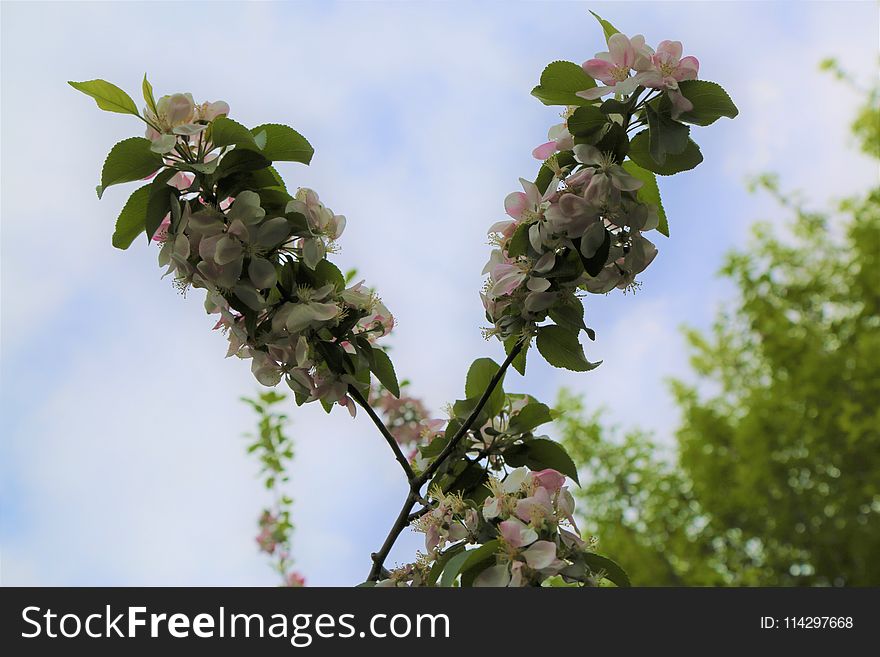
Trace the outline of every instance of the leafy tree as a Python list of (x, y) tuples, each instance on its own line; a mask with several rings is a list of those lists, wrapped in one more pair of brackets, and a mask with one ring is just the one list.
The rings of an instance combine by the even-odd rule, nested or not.
[[(773, 176), (763, 176), (756, 185), (770, 191), (792, 217), (788, 236), (781, 238), (767, 223), (756, 224), (749, 248), (729, 255), (720, 273), (738, 286), (737, 299), (718, 316), (709, 334), (687, 330), (692, 366), (702, 387), (674, 380), (671, 387), (683, 417), (672, 459), (637, 430), (621, 437), (618, 429), (602, 427), (599, 415), (586, 415), (580, 401), (565, 393), (561, 399), (563, 440), (576, 462), (589, 462), (581, 497), (587, 508), (586, 529), (600, 536), (600, 549), (614, 554), (637, 585), (878, 585), (880, 578), (880, 376), (880, 186), (840, 203), (830, 213), (807, 212), (797, 196), (783, 196)], [(877, 156), (880, 115), (877, 92), (872, 92), (853, 127), (865, 153)]]

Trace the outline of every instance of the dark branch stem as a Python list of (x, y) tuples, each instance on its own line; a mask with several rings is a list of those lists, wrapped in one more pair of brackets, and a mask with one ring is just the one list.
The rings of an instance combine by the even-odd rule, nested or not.
[(411, 491), (408, 495), (404, 504), (396, 520), (379, 551), (371, 555), (372, 561), (372, 566), (368, 577), (368, 581), (376, 581), (385, 571), (384, 562), (400, 534), (409, 523), (409, 515), (412, 508), (416, 502), (416, 495)]
[(495, 388), (504, 376), (507, 369), (523, 348), (523, 342), (518, 342), (513, 348), (499, 369), (493, 377), (474, 409), (440, 454), (416, 480), (419, 488), (431, 478), (455, 449), (473, 425)]
[(390, 446), (394, 454), (396, 459), (400, 464), (407, 477), (408, 483), (411, 488), (416, 480), (416, 476), (397, 442), (384, 423), (375, 412), (369, 403), (355, 387), (350, 385), (349, 388), (349, 393), (353, 398), (366, 412)]
[[(373, 564), (367, 581), (376, 581), (385, 572), (384, 563), (397, 539), (405, 527), (413, 520), (430, 511), (429, 506), (413, 513), (412, 509), (421, 497), (419, 493), (421, 488), (437, 471), (449, 457), (473, 425), (494, 390), (504, 376), (508, 368), (524, 346), (522, 342), (517, 342), (499, 369), (493, 377), (471, 413), (443, 450), (420, 476), (410, 478), (410, 491), (398, 516), (379, 551), (371, 555)], [(377, 426), (385, 427), (380, 420)]]

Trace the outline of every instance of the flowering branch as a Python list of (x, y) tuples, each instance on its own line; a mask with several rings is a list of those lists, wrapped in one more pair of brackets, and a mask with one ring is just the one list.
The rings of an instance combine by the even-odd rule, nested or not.
[[(471, 413), (455, 434), (451, 438), (443, 450), (419, 476), (414, 475), (409, 480), (411, 489), (392, 527), (379, 551), (371, 554), (373, 563), (367, 581), (377, 581), (384, 567), (384, 562), (397, 539), (405, 527), (421, 515), (410, 513), (419, 499), (418, 492), (450, 457), (464, 436), (468, 433), (513, 361), (519, 354), (523, 347), (522, 343), (517, 343), (494, 376), (492, 377)], [(431, 508), (427, 506), (422, 511), (426, 514)]]
[(419, 490), (432, 477), (456, 449), (462, 439), (469, 431), (482, 411), (496, 387), (504, 377), (507, 370), (514, 360), (520, 353), (525, 345), (518, 341), (490, 381), (473, 410), (439, 455), (415, 481)]
[(349, 395), (364, 409), (391, 448), (397, 461), (398, 461), (406, 474), (407, 480), (411, 487), (416, 480), (416, 476), (412, 469), (409, 462), (403, 453), (396, 439), (391, 434), (386, 426), (376, 413), (370, 404), (354, 386), (349, 386)]
[[(488, 231), (494, 248), (483, 272), (489, 276), (481, 295), (489, 327), (483, 332), (502, 341), (507, 355), (501, 366), (489, 358), (476, 359), (467, 373), (464, 398), (452, 404), (448, 420), (428, 419), (421, 401), (401, 395), (394, 364), (378, 341), (394, 328), (394, 319), (374, 290), (345, 276), (329, 260), (347, 223), (307, 188), (290, 194), (273, 161), (310, 162), (314, 150), (304, 137), (287, 125), (265, 124), (249, 129), (230, 118), (226, 102), (196, 104), (190, 94), (173, 94), (156, 100), (145, 76), (143, 114), (126, 92), (103, 80), (70, 83), (105, 110), (136, 116), (148, 125), (145, 137), (128, 138), (113, 147), (103, 167), (98, 196), (110, 185), (145, 179), (151, 181), (134, 192), (119, 215), (112, 244), (125, 250), (141, 234), (160, 245), (159, 260), (181, 292), (197, 287), (206, 290), (205, 307), (230, 340), (227, 355), (251, 359), (254, 378), (270, 388), (284, 381), (293, 391), (296, 405), (318, 401), (327, 412), (340, 405), (354, 417), (359, 405), (369, 415), (408, 477), (408, 495), (380, 550), (373, 554), (369, 581), (381, 586), (594, 585), (602, 578), (625, 586), (626, 574), (579, 536), (565, 477), (577, 481), (577, 467), (563, 447), (535, 430), (553, 419), (552, 409), (527, 395), (504, 392), (503, 379), (511, 364), (523, 375), (531, 344), (551, 366), (587, 373), (601, 363), (587, 360), (579, 334), (597, 338), (584, 319), (583, 295), (635, 290), (659, 251), (645, 233), (670, 234), (656, 178), (694, 169), (703, 159), (690, 128), (737, 116), (736, 106), (718, 84), (697, 79), (700, 64), (675, 41), (661, 41), (654, 51), (640, 34), (629, 38), (597, 15), (609, 49), (582, 63), (552, 62), (531, 94), (545, 104), (565, 106), (564, 119), (532, 153), (542, 163), (535, 181), (521, 179), (523, 191), (507, 195), (503, 206), (510, 219), (493, 224)], [(409, 524), (425, 535), (426, 552), (411, 563), (388, 571), (383, 564), (400, 533)], [(374, 385), (382, 389), (376, 403), (386, 416), (383, 422), (368, 398)]]

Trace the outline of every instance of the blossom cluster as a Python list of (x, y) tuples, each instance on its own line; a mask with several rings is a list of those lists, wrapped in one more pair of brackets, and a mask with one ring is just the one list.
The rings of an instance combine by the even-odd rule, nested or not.
[[(230, 109), (226, 101), (206, 102), (197, 105), (190, 93), (176, 93), (164, 96), (154, 103), (148, 101), (148, 106), (144, 108), (144, 117), (148, 125), (145, 136), (151, 141), (153, 152), (167, 155), (173, 152), (181, 153), (178, 149), (184, 149), (197, 153), (201, 150), (203, 154), (212, 150), (204, 137), (212, 121), (221, 116), (228, 116)], [(217, 155), (213, 154), (207, 161), (215, 160)]]
[[(636, 277), (648, 267), (658, 252), (654, 244), (642, 234), (659, 226), (658, 204), (639, 195), (645, 184), (644, 175), (653, 175), (624, 158), (629, 147), (628, 130), (649, 123), (648, 112), (656, 112), (659, 100), (668, 99), (671, 120), (693, 109), (693, 104), (680, 92), (679, 83), (696, 79), (700, 65), (695, 57), (682, 57), (682, 43), (663, 40), (655, 50), (646, 45), (643, 35), (630, 38), (619, 32), (608, 37), (608, 50), (581, 64), (583, 71), (600, 84), (575, 93), (587, 103), (606, 125), (575, 134), (568, 124), (578, 108), (571, 105), (563, 114), (567, 121), (550, 128), (547, 141), (532, 152), (552, 177), (534, 182), (521, 179), (524, 191), (508, 194), (503, 206), (511, 219), (494, 223), (488, 232), (495, 247), (483, 273), (489, 276), (482, 298), (492, 329), (487, 332), (505, 339), (516, 334), (528, 338), (555, 307), (567, 305), (580, 290), (601, 295), (615, 288), (626, 290), (636, 286)], [(601, 97), (614, 93), (616, 98), (611, 106), (601, 103)], [(641, 172), (643, 176), (632, 175), (633, 169)]]
[[(581, 65), (586, 74), (607, 86), (596, 86), (574, 94), (587, 100), (594, 101), (612, 93), (621, 98), (627, 98), (640, 91), (639, 87), (664, 91), (671, 104), (670, 116), (675, 120), (683, 113), (693, 109), (693, 104), (680, 91), (679, 82), (697, 79), (700, 64), (695, 56), (682, 57), (683, 45), (678, 41), (663, 40), (655, 51), (648, 47), (642, 34), (630, 38), (618, 32), (608, 38), (609, 51), (597, 53), (595, 58), (586, 61)], [(558, 152), (571, 150), (575, 144), (575, 138), (568, 129), (567, 120), (573, 113), (576, 107), (569, 107), (563, 114), (566, 121), (552, 126), (548, 132), (548, 141), (533, 149), (533, 156), (543, 162)]]
[[(418, 449), (421, 445), (429, 444), (446, 425), (445, 419), (432, 418), (422, 399), (403, 393), (397, 398), (384, 387), (371, 391), (370, 400), (371, 405), (382, 413), (384, 422), (391, 434), (400, 445), (410, 448), (409, 459), (413, 461), (417, 459)], [(401, 384), (401, 389), (405, 387), (405, 382)]]
[(695, 56), (682, 57), (683, 47), (681, 42), (668, 40), (660, 42), (656, 51), (646, 45), (644, 36), (640, 35), (629, 38), (620, 32), (608, 37), (608, 51), (597, 53), (596, 57), (583, 63), (583, 67), (587, 74), (606, 85), (578, 92), (577, 95), (591, 101), (612, 93), (624, 96), (632, 94), (639, 86), (666, 91), (673, 107), (672, 118), (678, 118), (681, 113), (693, 109), (692, 103), (679, 92), (679, 82), (696, 79), (699, 71), (699, 62)]
[(592, 545), (582, 539), (574, 519), (574, 500), (565, 483), (565, 476), (553, 469), (530, 471), (524, 467), (513, 470), (503, 479), (490, 477), (487, 486), (489, 494), (480, 506), (456, 493), (444, 493), (437, 488), (430, 491), (434, 503), (429, 511), (413, 522), (413, 528), (425, 534), (426, 552), (415, 562), (394, 570), (377, 586), (413, 586), (430, 585), (438, 578), (430, 572), (448, 562), (448, 557), (472, 544), (482, 544), (481, 550), (490, 550), (481, 556), (479, 573), (472, 575), (472, 586), (538, 586), (557, 575), (567, 582), (595, 583), (594, 573), (582, 561)]
[(636, 276), (646, 269), (657, 254), (657, 249), (642, 233), (658, 227), (657, 207), (639, 200), (637, 192), (643, 183), (625, 170), (611, 155), (590, 144), (578, 144), (573, 147), (575, 166), (562, 168), (551, 158), (547, 163), (556, 168), (554, 175), (544, 192), (533, 182), (521, 179), (524, 192), (514, 192), (505, 199), (505, 208), (511, 219), (494, 224), (489, 230), (496, 245), (484, 270), (490, 279), (482, 296), (488, 319), (496, 326), (491, 332), (503, 338), (520, 333), (529, 334), (537, 323), (545, 319), (554, 306), (566, 303), (579, 288), (594, 293), (605, 293), (615, 288), (626, 289), (634, 285)]
[[(320, 400), (326, 405), (340, 403), (354, 416), (356, 406), (347, 393), (349, 385), (363, 386), (354, 367), (345, 368), (345, 356), (356, 356), (390, 331), (395, 321), (385, 305), (361, 282), (346, 288), (337, 269), (325, 260), (345, 228), (346, 218), (331, 211), (312, 189), (300, 188), (279, 212), (266, 212), (259, 193), (248, 189), (217, 199), (214, 189), (203, 189), (197, 172), (177, 171), (166, 183), (181, 193), (152, 238), (160, 243), (159, 262), (180, 288), (204, 288), (207, 292), (205, 306), (208, 313), (220, 315), (215, 328), (224, 330), (229, 340), (228, 355), (252, 359), (252, 374), (263, 385), (274, 386), (284, 379), (302, 402)], [(146, 130), (155, 150), (175, 149), (182, 157), (199, 156), (202, 162), (212, 162), (217, 157), (207, 129), (213, 119), (228, 114), (229, 106), (222, 102), (195, 105), (190, 94), (176, 94), (159, 99), (156, 112), (144, 111), (153, 124)], [(166, 164), (173, 167), (178, 160), (167, 159)]]
[(259, 518), (259, 525), (260, 531), (255, 539), (261, 551), (275, 558), (275, 569), (281, 573), (284, 587), (300, 587), (305, 586), (305, 578), (301, 573), (291, 568), (292, 562), (289, 543), (289, 534), (291, 527), (288, 520), (283, 519), (266, 508)]

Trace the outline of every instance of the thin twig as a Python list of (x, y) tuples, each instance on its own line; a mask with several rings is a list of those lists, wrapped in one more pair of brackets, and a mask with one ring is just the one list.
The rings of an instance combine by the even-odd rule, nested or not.
[(385, 573), (384, 562), (397, 539), (402, 531), (410, 522), (408, 518), (410, 512), (416, 501), (416, 497), (414, 493), (410, 492), (392, 528), (379, 551), (371, 555), (373, 563), (368, 577), (368, 581), (376, 581), (384, 571)]
[(349, 388), (349, 393), (353, 398), (366, 412), (385, 439), (394, 453), (395, 457), (403, 469), (407, 477), (408, 484), (412, 487), (416, 480), (416, 476), (401, 449), (398, 443), (382, 420), (377, 415), (369, 403), (355, 387), (350, 385)]
[(429, 480), (442, 464), (445, 459), (454, 451), (458, 444), (471, 428), (497, 385), (504, 376), (507, 369), (523, 348), (523, 342), (518, 342), (513, 348), (499, 369), (493, 377), (474, 409), (440, 454), (415, 481), (420, 486)]
[(377, 581), (384, 569), (384, 562), (397, 539), (405, 527), (414, 519), (422, 515), (431, 509), (426, 508), (412, 514), (413, 507), (420, 498), (419, 490), (441, 466), (454, 450), (473, 425), (495, 388), (504, 376), (508, 367), (524, 347), (524, 342), (518, 342), (513, 348), (497, 372), (492, 378), (474, 409), (440, 454), (420, 476), (410, 479), (410, 489), (405, 502), (399, 514), (379, 551), (371, 555), (373, 564), (367, 581)]

